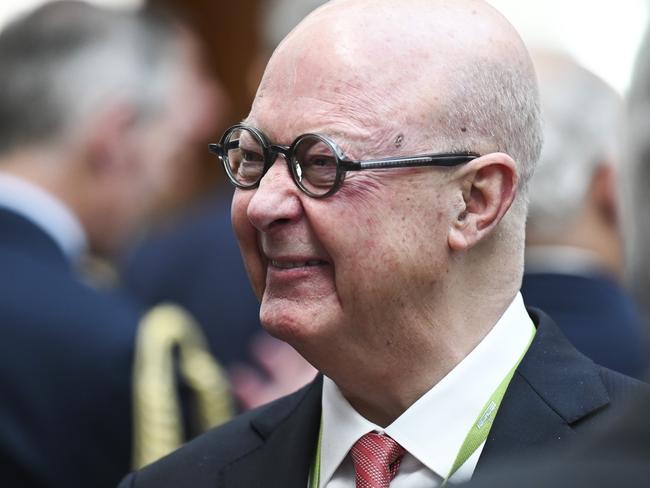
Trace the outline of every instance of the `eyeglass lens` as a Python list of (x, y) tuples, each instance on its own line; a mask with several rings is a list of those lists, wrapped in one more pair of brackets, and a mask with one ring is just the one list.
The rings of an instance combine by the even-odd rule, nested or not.
[[(296, 182), (301, 188), (312, 195), (321, 196), (329, 192), (336, 183), (337, 175), (337, 157), (333, 148), (329, 143), (315, 135), (306, 135), (299, 138), (294, 145), (292, 156), (289, 162)], [(252, 131), (244, 128), (239, 128), (232, 131), (224, 142), (227, 160), (231, 176), (239, 184), (246, 187), (255, 185), (263, 175), (265, 165), (264, 158), (265, 152), (264, 143), (260, 137)]]
[(236, 182), (244, 186), (250, 186), (255, 184), (260, 178), (263, 172), (264, 166), (264, 153), (263, 144), (261, 140), (254, 132), (243, 129), (235, 129), (230, 132), (224, 144), (226, 151), (226, 156), (231, 175)]
[(295, 146), (293, 158), (292, 162), (295, 166), (298, 183), (302, 186), (310, 193), (316, 195), (324, 195), (335, 185), (337, 173), (337, 158), (332, 147), (327, 143), (319, 138), (314, 136), (303, 136)]

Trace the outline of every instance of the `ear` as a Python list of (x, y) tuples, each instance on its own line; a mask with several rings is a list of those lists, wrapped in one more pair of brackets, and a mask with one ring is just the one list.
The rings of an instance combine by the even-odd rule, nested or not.
[(473, 160), (462, 168), (457, 179), (463, 202), (457, 212), (449, 230), (448, 243), (451, 250), (458, 251), (466, 250), (474, 246), (489, 234), (499, 223), (510, 207), (515, 198), (519, 179), (515, 162), (505, 153), (492, 153)]
[(611, 225), (618, 225), (618, 210), (617, 191), (616, 172), (612, 164), (601, 164), (594, 172), (589, 189), (588, 196), (601, 219)]
[(85, 129), (82, 143), (86, 170), (96, 177), (112, 173), (116, 170), (120, 170), (125, 161), (124, 154), (129, 143), (129, 135), (133, 128), (135, 113), (132, 107), (127, 104), (117, 103), (108, 104), (100, 109), (89, 125)]

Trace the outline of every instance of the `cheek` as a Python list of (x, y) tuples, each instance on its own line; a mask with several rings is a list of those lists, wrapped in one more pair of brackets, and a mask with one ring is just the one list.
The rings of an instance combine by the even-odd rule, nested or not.
[(247, 210), (250, 199), (254, 193), (236, 190), (233, 197), (231, 208), (231, 216), (233, 229), (237, 238), (244, 263), (254, 290), (259, 299), (262, 295), (264, 290), (266, 277), (266, 269), (259, 251), (257, 239), (257, 233), (247, 216)]
[(338, 288), (347, 288), (346, 293), (359, 300), (359, 294), (385, 294), (387, 289), (393, 289), (395, 293), (401, 289), (406, 293), (410, 286), (416, 288), (435, 279), (444, 258), (446, 242), (446, 234), (444, 226), (444, 217), (441, 212), (423, 208), (418, 205), (409, 205), (409, 200), (405, 202), (398, 202), (393, 206), (376, 206), (346, 222), (346, 232), (339, 235), (332, 234), (333, 239), (338, 236), (337, 244), (332, 244), (335, 253)]
[(241, 241), (246, 236), (247, 232), (252, 231), (252, 226), (247, 216), (247, 210), (250, 199), (248, 195), (237, 189), (234, 192), (231, 205), (231, 217), (233, 228), (237, 238)]

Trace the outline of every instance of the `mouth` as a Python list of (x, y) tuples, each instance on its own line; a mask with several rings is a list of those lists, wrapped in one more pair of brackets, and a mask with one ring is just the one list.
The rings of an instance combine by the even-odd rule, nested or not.
[(309, 259), (311, 260), (298, 261), (276, 260), (270, 260), (269, 262), (272, 267), (282, 269), (292, 269), (308, 267), (323, 266), (328, 264), (327, 262), (322, 260), (316, 259)]

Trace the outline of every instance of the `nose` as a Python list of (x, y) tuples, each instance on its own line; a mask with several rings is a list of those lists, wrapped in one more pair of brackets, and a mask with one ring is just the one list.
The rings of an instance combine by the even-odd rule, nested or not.
[(301, 193), (294, 183), (286, 161), (277, 161), (281, 158), (285, 159), (283, 155), (279, 154), (270, 168), (260, 181), (259, 186), (255, 189), (247, 208), (247, 214), (250, 221), (258, 230), (266, 232), (279, 225), (297, 220), (302, 213)]

